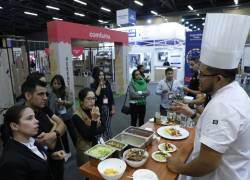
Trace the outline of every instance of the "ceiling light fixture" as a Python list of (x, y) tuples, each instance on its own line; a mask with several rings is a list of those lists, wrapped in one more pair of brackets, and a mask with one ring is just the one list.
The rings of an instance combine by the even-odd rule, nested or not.
[(182, 18), (181, 21), (182, 22), (184, 22), (186, 20)]
[(202, 23), (203, 26), (205, 26), (205, 23)]
[(25, 11), (24, 14), (28, 15), (37, 16), (38, 16), (38, 14)]
[(198, 14), (197, 12), (197, 16), (200, 16), (199, 12)]
[(205, 20), (204, 16), (202, 19), (203, 20)]
[(46, 4), (46, 8), (55, 10), (59, 11), (60, 9), (59, 8), (47, 5)]
[(4, 8), (0, 6), (0, 9), (2, 9)]
[(51, 19), (56, 20), (61, 20), (62, 21), (64, 19), (54, 17)]
[(100, 23), (109, 23), (107, 21), (99, 20), (97, 21)]
[(190, 24), (191, 28), (193, 25), (194, 24)]
[(107, 8), (103, 7), (100, 8), (100, 9), (107, 12), (111, 12), (111, 10)]
[(186, 6), (192, 11), (194, 10), (192, 6), (190, 5)]
[(151, 18), (150, 20), (149, 18), (147, 21), (148, 24), (151, 24), (152, 22)]
[(187, 22), (186, 20), (185, 24), (189, 24), (188, 20)]
[(73, 1), (86, 6), (87, 4), (87, 3), (79, 0), (75, 0)]
[(238, 0), (234, 0), (235, 5), (238, 5)]
[(140, 6), (143, 6), (143, 3), (139, 1), (135, 0), (134, 3)]
[(84, 17), (86, 15), (79, 13), (75, 12), (74, 15)]
[(200, 28), (196, 29), (199, 31), (200, 31)]
[(158, 13), (152, 10), (151, 11), (150, 10), (151, 14), (158, 15)]

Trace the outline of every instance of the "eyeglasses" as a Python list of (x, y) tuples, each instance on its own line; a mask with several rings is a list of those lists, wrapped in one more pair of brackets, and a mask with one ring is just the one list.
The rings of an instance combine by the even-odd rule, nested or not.
[(87, 97), (86, 99), (90, 101), (93, 100), (91, 101), (96, 101), (98, 99), (95, 97)]

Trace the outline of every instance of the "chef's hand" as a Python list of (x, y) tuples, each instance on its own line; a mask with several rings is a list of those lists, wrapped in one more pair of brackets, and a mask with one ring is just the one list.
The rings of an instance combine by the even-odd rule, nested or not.
[(65, 152), (62, 150), (54, 152), (51, 154), (51, 158), (55, 160), (63, 160), (65, 156)]
[(183, 103), (177, 102), (176, 102), (172, 104), (170, 108), (170, 110), (174, 111), (175, 112), (180, 113), (186, 116), (191, 117), (194, 113), (192, 109), (188, 107), (188, 105)]
[(186, 93), (189, 93), (190, 91), (191, 90), (187, 87), (183, 87), (183, 91)]
[(93, 121), (96, 121), (100, 119), (100, 112), (98, 107), (96, 106), (94, 106), (91, 111), (91, 116)]
[(177, 155), (173, 155), (175, 156), (167, 157), (167, 166), (168, 170), (172, 171), (172, 172), (180, 174), (181, 172), (182, 174), (182, 169), (184, 165), (184, 163), (179, 159)]

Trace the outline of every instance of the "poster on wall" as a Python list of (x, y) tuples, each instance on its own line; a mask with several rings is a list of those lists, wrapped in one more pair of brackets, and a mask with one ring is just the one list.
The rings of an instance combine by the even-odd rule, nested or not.
[(186, 42), (185, 59), (185, 74), (184, 81), (186, 84), (190, 81), (191, 77), (191, 72), (188, 66), (188, 60), (192, 58), (199, 58), (200, 54), (201, 45), (202, 37), (202, 32), (186, 32)]
[(128, 54), (129, 65), (129, 69), (133, 69), (132, 70), (136, 69), (139, 64), (141, 64), (141, 54)]
[(149, 74), (151, 73), (151, 66), (152, 54), (150, 53), (144, 53), (144, 59), (142, 63), (140, 64), (144, 65), (144, 73)]

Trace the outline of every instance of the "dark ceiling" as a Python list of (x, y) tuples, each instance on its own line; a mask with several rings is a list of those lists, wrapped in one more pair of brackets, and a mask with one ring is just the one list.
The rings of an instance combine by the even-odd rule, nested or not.
[[(8, 34), (23, 35), (36, 32), (46, 31), (46, 22), (52, 20), (52, 17), (62, 18), (63, 20), (77, 23), (97, 25), (102, 25), (97, 21), (100, 19), (111, 23), (115, 23), (116, 17), (116, 10), (130, 8), (136, 11), (137, 18), (146, 18), (152, 16), (150, 12), (152, 9), (161, 15), (181, 15), (185, 18), (193, 18), (188, 14), (192, 13), (195, 14), (197, 9), (199, 11), (214, 8), (214, 9), (223, 7), (234, 6), (234, 0), (137, 0), (145, 4), (142, 7), (135, 4), (133, 0), (80, 0), (87, 3), (86, 6), (78, 3), (73, 0), (0, 0), (0, 17), (0, 34)], [(239, 6), (249, 6), (250, 0), (239, 0)], [(107, 12), (100, 10), (101, 5), (112, 10), (111, 12)], [(46, 8), (46, 5), (48, 5), (60, 8), (59, 11)], [(32, 16), (24, 14), (24, 11), (26, 11), (38, 14), (38, 16)], [(85, 17), (76, 16), (73, 12), (84, 13)], [(196, 10), (191, 12), (186, 6), (191, 5)]]

